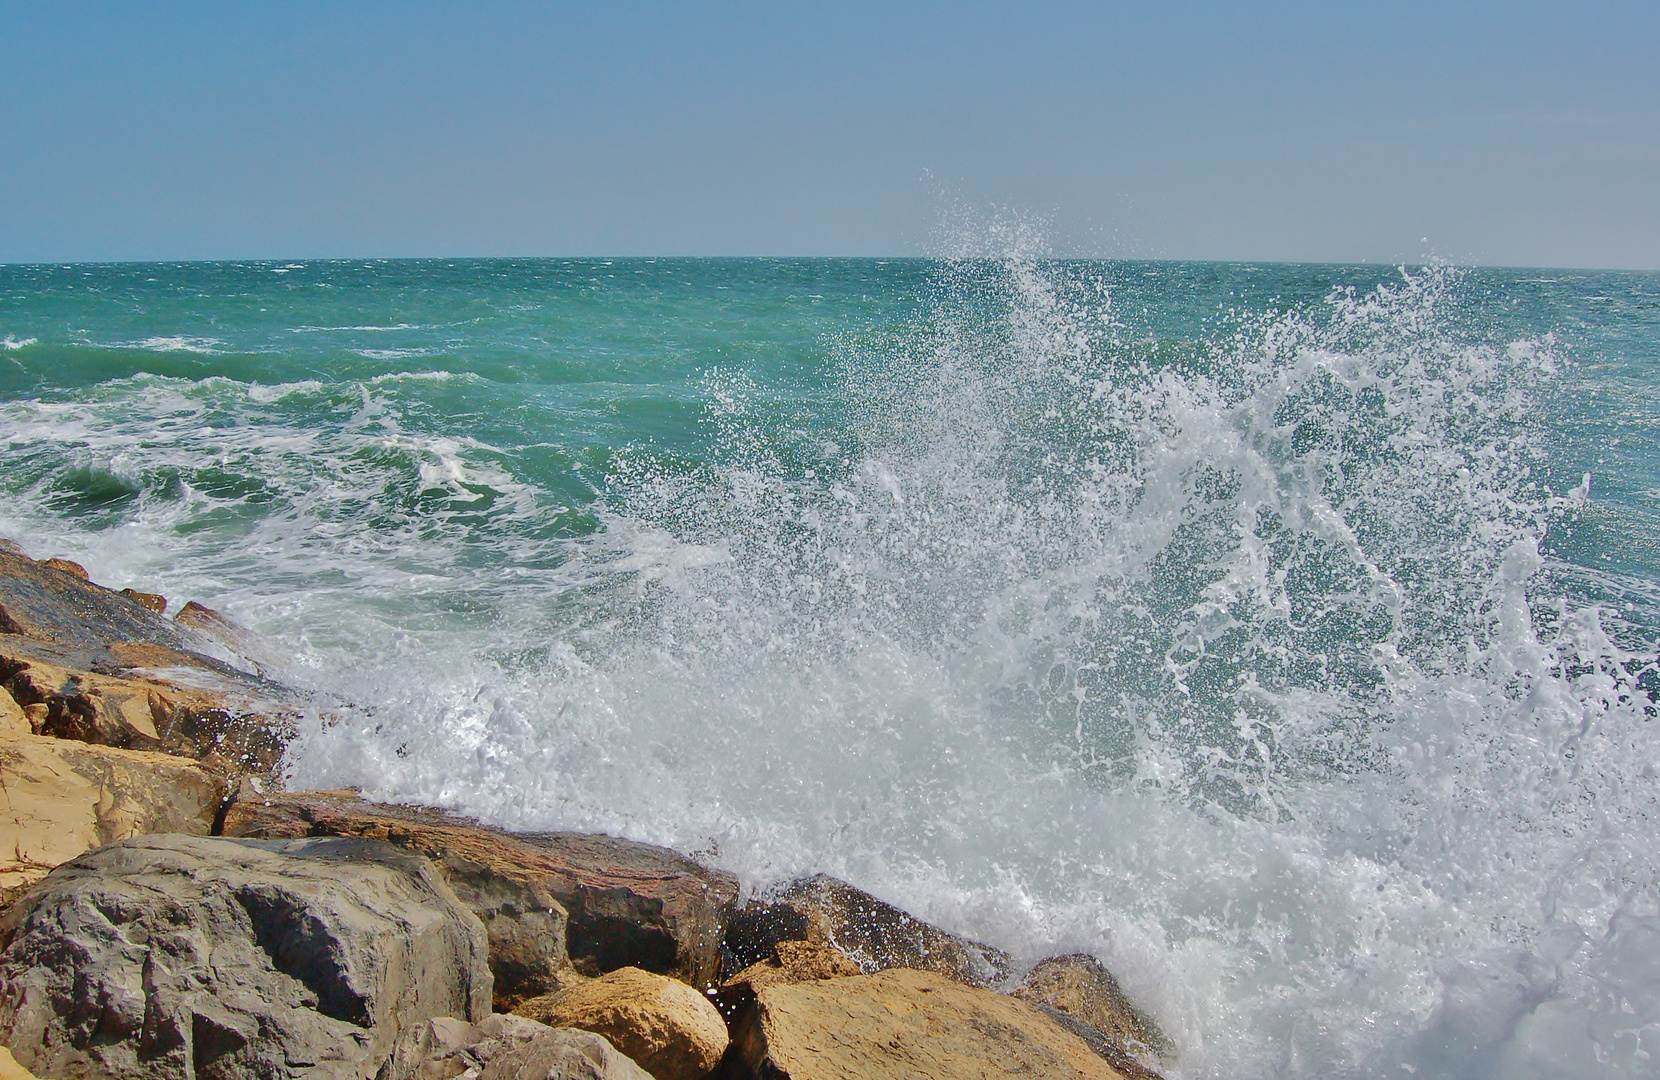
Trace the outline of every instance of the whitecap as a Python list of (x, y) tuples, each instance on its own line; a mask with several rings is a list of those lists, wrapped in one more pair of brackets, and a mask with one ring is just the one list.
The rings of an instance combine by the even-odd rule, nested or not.
[(167, 336), (153, 336), (136, 341), (108, 343), (105, 347), (113, 348), (143, 350), (158, 352), (185, 352), (212, 355), (220, 351), (217, 347), (225, 343), (218, 338), (181, 335), (169, 335)]

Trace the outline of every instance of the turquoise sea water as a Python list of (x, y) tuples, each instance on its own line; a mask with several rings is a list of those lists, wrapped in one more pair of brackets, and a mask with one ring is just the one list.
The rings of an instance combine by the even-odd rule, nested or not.
[(602, 829), (700, 852), (755, 885), (821, 869), (1026, 957), (1079, 948), (1101, 954), (1174, 1038), (1171, 1076), (1654, 1076), (1660, 1045), (1660, 274), (1040, 260), (978, 260), (489, 260), (0, 267), (0, 534), (85, 563), (98, 581), (206, 601), (273, 640), (320, 704), (290, 757), (294, 782), (456, 807), (506, 825)]

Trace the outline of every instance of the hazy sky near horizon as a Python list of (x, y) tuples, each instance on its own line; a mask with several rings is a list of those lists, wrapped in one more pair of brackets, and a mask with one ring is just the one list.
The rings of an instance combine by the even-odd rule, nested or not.
[(1427, 255), (1484, 264), (1660, 268), (1660, 3), (785, 3), (19, 3), (0, 1), (0, 261), (447, 255), (941, 254), (1009, 216), (1037, 222), (1054, 253), (1147, 258), (1413, 262)]

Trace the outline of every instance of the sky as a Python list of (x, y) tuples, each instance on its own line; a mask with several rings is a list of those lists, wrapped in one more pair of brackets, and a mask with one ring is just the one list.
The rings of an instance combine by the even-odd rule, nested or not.
[(0, 262), (162, 259), (536, 255), (930, 255), (975, 250), (1000, 223), (1021, 222), (1054, 255), (1278, 261), (1422, 261), (1553, 267), (1660, 268), (1660, 3), (939, 3), (606, 3), (0, 2)]

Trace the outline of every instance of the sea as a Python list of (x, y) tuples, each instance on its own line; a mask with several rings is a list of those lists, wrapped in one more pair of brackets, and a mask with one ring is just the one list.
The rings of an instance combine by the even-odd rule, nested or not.
[(256, 632), (307, 705), (285, 764), (290, 784), (450, 808), (508, 828), (595, 830), (670, 846), (735, 872), (750, 891), (821, 871), (1026, 960), (1080, 950), (1099, 956), (1170, 1038), (1169, 1078), (1632, 1078), (1660, 1076), (1660, 274), (1419, 266), (1072, 261), (1020, 252), (942, 259), (443, 259), (0, 266), (0, 535), (85, 565), (96, 581), (205, 603)]

